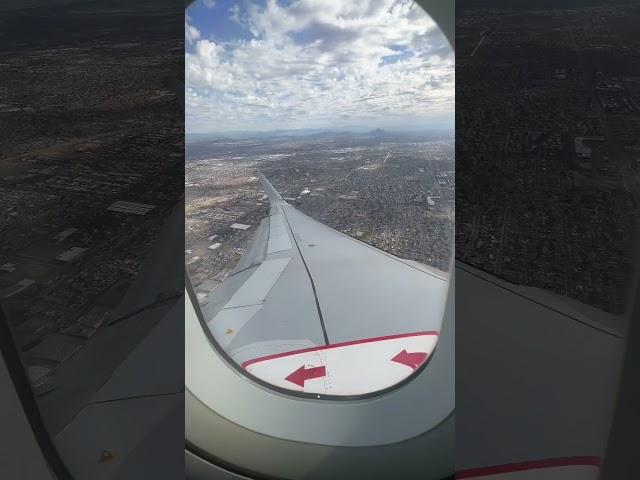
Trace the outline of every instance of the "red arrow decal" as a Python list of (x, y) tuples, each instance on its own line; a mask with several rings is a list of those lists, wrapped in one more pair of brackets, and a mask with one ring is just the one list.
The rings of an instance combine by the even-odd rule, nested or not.
[(325, 366), (318, 367), (314, 367), (307, 369), (306, 369), (304, 365), (300, 367), (284, 379), (288, 381), (298, 385), (304, 388), (304, 382), (307, 380), (318, 378), (326, 376)]
[(427, 353), (421, 352), (408, 353), (405, 349), (390, 360), (392, 361), (403, 364), (410, 367), (414, 370), (425, 361), (427, 357)]

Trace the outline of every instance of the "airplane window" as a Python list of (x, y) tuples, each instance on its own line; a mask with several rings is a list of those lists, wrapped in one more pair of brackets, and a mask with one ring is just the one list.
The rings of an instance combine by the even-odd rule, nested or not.
[(185, 12), (185, 56), (186, 161), (185, 174), (185, 263), (194, 299), (212, 341), (234, 366), (258, 382), (288, 393), (325, 397), (356, 398), (393, 389), (424, 367), (435, 352), (441, 328), (454, 242), (454, 52), (436, 22), (412, 1), (310, 3), (303, 0), (291, 2), (194, 2)]

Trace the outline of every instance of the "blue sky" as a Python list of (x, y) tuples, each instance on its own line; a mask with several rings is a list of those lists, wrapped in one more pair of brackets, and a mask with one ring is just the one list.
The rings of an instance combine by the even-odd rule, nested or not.
[(347, 124), (373, 128), (428, 128), (444, 124), (453, 125), (454, 111), (454, 59), (452, 50), (438, 27), (420, 7), (408, 0), (286, 0), (198, 0), (187, 11), (185, 22), (185, 76), (186, 128), (188, 133), (242, 130), (266, 130), (300, 128), (339, 128)]

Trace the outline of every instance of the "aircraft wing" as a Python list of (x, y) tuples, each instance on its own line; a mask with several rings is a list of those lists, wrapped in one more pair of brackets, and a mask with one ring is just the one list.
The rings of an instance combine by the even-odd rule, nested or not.
[(174, 341), (184, 335), (182, 283), (182, 255), (177, 255), (183, 243), (184, 203), (179, 201), (164, 227), (137, 277), (115, 312), (113, 320), (99, 329), (76, 355), (60, 366), (56, 373), (57, 388), (40, 399), (39, 405), (48, 429), (65, 464), (74, 477), (95, 479), (159, 477), (178, 478), (183, 472), (180, 438), (184, 422), (184, 367), (177, 359), (184, 355), (182, 343)]
[(234, 271), (212, 295), (203, 309), (204, 317), (215, 339), (232, 359), (253, 375), (275, 386), (300, 392), (333, 395), (360, 395), (385, 389), (403, 380), (427, 360), (437, 344), (446, 297), (447, 281), (445, 275), (414, 262), (403, 260), (332, 229), (308, 217), (283, 200), (264, 176), (259, 175), (271, 205), (270, 215), (261, 222), (250, 245)]

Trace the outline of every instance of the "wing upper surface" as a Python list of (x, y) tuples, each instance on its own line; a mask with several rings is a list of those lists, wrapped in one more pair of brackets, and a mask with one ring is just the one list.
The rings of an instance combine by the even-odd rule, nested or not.
[(404, 262), (397, 258), (327, 227), (287, 205), (282, 208), (314, 283), (328, 338), (330, 343), (339, 343), (364, 338), (378, 337), (424, 331), (439, 331), (446, 295), (446, 281)]
[[(400, 381), (423, 363), (435, 347), (445, 305), (447, 286), (446, 279), (414, 264), (400, 259), (336, 231), (306, 216), (284, 201), (267, 180), (260, 176), (271, 205), (270, 215), (259, 227), (250, 246), (233, 273), (214, 293), (204, 311), (208, 325), (218, 342), (234, 360), (257, 376), (282, 387), (310, 392), (351, 394), (380, 389)], [(362, 362), (364, 357), (377, 359), (373, 362)], [(388, 373), (371, 375), (374, 370)]]

